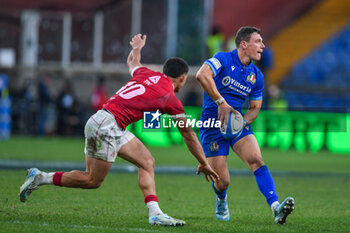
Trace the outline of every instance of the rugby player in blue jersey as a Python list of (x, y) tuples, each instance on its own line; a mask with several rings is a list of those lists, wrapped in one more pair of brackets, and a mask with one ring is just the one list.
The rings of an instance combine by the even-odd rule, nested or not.
[(242, 105), (249, 98), (249, 107), (244, 116), (244, 126), (239, 137), (232, 140), (226, 140), (221, 134), (219, 128), (201, 128), (200, 133), (201, 143), (210, 165), (220, 177), (221, 179), (211, 184), (217, 196), (216, 203), (216, 217), (220, 220), (228, 221), (230, 217), (228, 206), (226, 191), (230, 182), (230, 177), (229, 170), (227, 166), (227, 157), (230, 147), (244, 162), (255, 175), (258, 188), (265, 197), (267, 202), (271, 208), (274, 216), (274, 221), (279, 224), (284, 224), (288, 215), (294, 210), (294, 199), (288, 196), (281, 204), (279, 203), (273, 179), (269, 171), (262, 158), (259, 146), (250, 125), (257, 117), (262, 104), (262, 93), (264, 85), (264, 78), (262, 72), (251, 62), (260, 60), (262, 51), (265, 47), (259, 29), (254, 27), (242, 27), (237, 31), (236, 38), (236, 49), (231, 52), (218, 52), (211, 58), (205, 61), (196, 76), (204, 91), (203, 108), (201, 116), (201, 120), (205, 120), (211, 118), (216, 118), (222, 121), (227, 119), (230, 112), (241, 111)]

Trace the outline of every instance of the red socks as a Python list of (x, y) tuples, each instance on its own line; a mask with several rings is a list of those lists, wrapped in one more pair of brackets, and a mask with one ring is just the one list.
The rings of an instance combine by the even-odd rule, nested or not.
[(53, 176), (53, 184), (57, 186), (62, 186), (61, 182), (62, 176), (64, 172), (56, 172)]
[(159, 202), (158, 201), (158, 199), (156, 195), (149, 195), (144, 198), (145, 204), (146, 204), (151, 201)]

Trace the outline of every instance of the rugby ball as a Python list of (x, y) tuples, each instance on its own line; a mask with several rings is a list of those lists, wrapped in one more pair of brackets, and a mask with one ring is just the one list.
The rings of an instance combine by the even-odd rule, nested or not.
[(232, 112), (230, 112), (227, 123), (224, 121), (220, 128), (221, 133), (224, 138), (227, 139), (231, 140), (237, 138), (241, 134), (243, 126), (243, 118), (241, 114), (239, 112), (236, 114)]

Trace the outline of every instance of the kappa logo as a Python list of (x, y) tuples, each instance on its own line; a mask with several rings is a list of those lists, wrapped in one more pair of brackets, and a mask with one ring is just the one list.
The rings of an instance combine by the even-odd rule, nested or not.
[(159, 129), (161, 125), (161, 123), (160, 118), (161, 114), (158, 109), (155, 113), (155, 111), (149, 112), (144, 112), (143, 115), (143, 128), (146, 129)]
[(231, 66), (232, 71), (234, 71), (235, 67), (236, 66)]

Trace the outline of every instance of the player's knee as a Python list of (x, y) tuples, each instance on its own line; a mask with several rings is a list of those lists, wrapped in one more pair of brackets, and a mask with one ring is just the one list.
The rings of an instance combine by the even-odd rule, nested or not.
[(222, 181), (220, 185), (219, 185), (221, 190), (226, 190), (228, 187), (230, 183), (230, 180), (229, 179), (226, 179), (222, 180)]
[(257, 154), (257, 155), (250, 156), (248, 160), (247, 158), (247, 163), (249, 167), (252, 171), (254, 171), (260, 167), (264, 165), (264, 163), (260, 155)]
[(102, 182), (98, 182), (94, 181), (95, 182), (90, 183), (90, 187), (91, 189), (95, 189), (99, 188), (102, 184)]
[(155, 164), (155, 159), (150, 155), (151, 156), (147, 156), (147, 157), (143, 162), (143, 168), (146, 170), (154, 170)]
[(216, 183), (217, 188), (220, 190), (226, 190), (228, 187), (230, 183), (230, 178), (228, 177), (222, 176), (221, 178), (220, 176), (220, 181)]
[(103, 180), (90, 179), (89, 178), (88, 183), (87, 185), (89, 189), (96, 189), (100, 187), (102, 185), (103, 181)]

